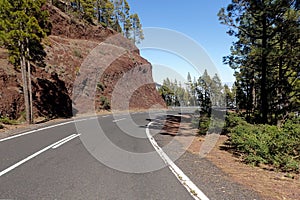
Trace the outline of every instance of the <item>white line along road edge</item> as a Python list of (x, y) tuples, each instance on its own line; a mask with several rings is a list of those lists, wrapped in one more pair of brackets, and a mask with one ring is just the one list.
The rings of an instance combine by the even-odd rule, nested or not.
[(0, 142), (1, 142), (12, 139), (22, 136), (26, 135), (40, 131), (53, 128), (55, 127), (62, 126), (67, 124), (79, 122), (93, 119), (97, 119), (97, 117), (91, 117), (89, 118), (88, 118), (76, 120), (65, 122), (53, 125), (41, 128), (40, 128), (26, 132), (15, 135), (1, 139), (0, 138)]
[(0, 177), (5, 174), (19, 166), (23, 164), (31, 159), (32, 159), (42, 153), (54, 147), (56, 147), (56, 148), (61, 145), (79, 136), (81, 134), (73, 134), (60, 140), (50, 145), (35, 153), (20, 161), (11, 166), (4, 170), (0, 172)]
[(111, 121), (114, 123), (118, 122), (119, 121), (126, 120), (126, 118), (120, 118), (122, 119), (118, 119)]
[(152, 145), (157, 152), (165, 163), (167, 164), (169, 168), (176, 177), (187, 190), (191, 195), (194, 199), (199, 200), (209, 200), (209, 199), (193, 182), (184, 174), (180, 168), (176, 166), (174, 162), (168, 157), (164, 151), (160, 148), (155, 140), (150, 133), (149, 127), (150, 127), (153, 122), (150, 122), (147, 126), (146, 130), (146, 134)]

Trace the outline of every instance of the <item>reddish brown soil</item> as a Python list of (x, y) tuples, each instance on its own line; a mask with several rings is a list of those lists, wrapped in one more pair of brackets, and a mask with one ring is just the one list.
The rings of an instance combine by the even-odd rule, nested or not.
[[(81, 74), (81, 66), (84, 61), (92, 51), (98, 45), (116, 35), (113, 30), (99, 26), (89, 25), (82, 21), (75, 19), (53, 6), (47, 5), (46, 8), (50, 13), (51, 33), (43, 42), (46, 54), (45, 61), (46, 66), (42, 68), (37, 66), (33, 66), (32, 80), (34, 104), (34, 112), (36, 117), (42, 116), (46, 118), (65, 117), (72, 115), (72, 98), (73, 86), (75, 79)], [(92, 102), (96, 111), (102, 109), (100, 97), (104, 96), (111, 102), (112, 93), (115, 89), (116, 85), (120, 79), (125, 76), (127, 81), (127, 89), (125, 86), (122, 94), (113, 96), (121, 103), (114, 104), (114, 109), (118, 110), (127, 109), (147, 109), (157, 105), (161, 105), (157, 107), (165, 107), (163, 100), (157, 92), (152, 77), (152, 68), (151, 64), (140, 56), (137, 48), (134, 46), (124, 54), (113, 61), (98, 79), (93, 81), (100, 83), (105, 87), (102, 91), (96, 90), (95, 98)], [(6, 50), (0, 48), (0, 116), (7, 116), (13, 119), (17, 119), (21, 116), (24, 109), (22, 90), (21, 74), (12, 67), (7, 61), (8, 55)], [(130, 47), (124, 38), (120, 37), (112, 42), (114, 46)], [(128, 99), (127, 106), (123, 106), (124, 95)], [(91, 89), (95, 90), (95, 87)]]
[(244, 164), (237, 158), (230, 153), (224, 150), (220, 150), (224, 143), (228, 138), (225, 136), (220, 136), (218, 143), (208, 156), (211, 161), (236, 181), (249, 187), (255, 190), (261, 194), (265, 199), (270, 200), (298, 200), (300, 196), (300, 178), (299, 174), (288, 174), (280, 172), (272, 171), (267, 170), (260, 167), (255, 167)]

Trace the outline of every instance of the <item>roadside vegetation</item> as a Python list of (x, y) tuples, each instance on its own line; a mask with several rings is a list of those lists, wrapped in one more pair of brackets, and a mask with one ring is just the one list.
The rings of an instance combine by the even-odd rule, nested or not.
[(274, 125), (262, 124), (251, 124), (245, 121), (243, 114), (230, 113), (226, 118), (226, 125), (224, 130), (229, 137), (229, 139), (226, 144), (231, 152), (240, 157), (242, 161), (248, 164), (264, 167), (271, 170), (277, 170), (285, 172), (289, 172), (300, 173), (300, 118), (292, 116), (279, 127)]
[[(257, 166), (267, 169), (291, 173), (300, 173), (300, 117), (293, 115), (289, 116), (289, 118), (279, 126), (266, 124), (253, 124), (246, 121), (247, 116), (246, 112), (241, 112), (237, 113), (231, 111), (226, 113), (225, 124), (223, 124), (221, 119), (213, 118), (206, 113), (202, 113), (192, 121), (192, 126), (199, 129), (199, 135), (205, 135), (214, 132), (220, 133), (228, 136), (228, 140), (226, 141), (224, 150), (228, 151), (239, 158), (243, 162), (250, 165)], [(200, 111), (196, 111), (197, 114)]]
[(12, 120), (7, 117), (1, 117), (0, 115), (0, 129), (4, 129), (5, 127), (5, 125), (16, 125), (20, 124), (20, 121), (18, 120)]
[(194, 116), (192, 122), (192, 127), (198, 129), (198, 134), (200, 135), (204, 135), (212, 133), (222, 133), (222, 130), (224, 126), (224, 121), (225, 115), (224, 117), (225, 112), (222, 111), (218, 112), (214, 112), (214, 115), (212, 115), (208, 113), (202, 111), (196, 110), (193, 116)]
[(300, 35), (299, 26), (300, 6), (299, 1), (290, 0), (278, 1), (267, 0), (263, 1), (234, 1), (225, 8), (222, 8), (218, 14), (220, 22), (229, 27), (228, 34), (236, 38), (231, 49), (231, 55), (224, 57), (224, 63), (229, 65), (235, 72), (236, 81), (235, 83), (236, 91), (235, 96), (237, 108), (241, 111), (239, 114), (229, 114), (226, 119), (225, 133), (229, 136), (228, 142), (233, 152), (239, 156), (246, 163), (256, 165), (266, 165), (272, 169), (288, 172), (294, 172), (299, 173), (300, 163), (300, 120), (298, 115), (300, 106), (300, 73), (299, 69), (300, 59)]
[(245, 110), (246, 114), (245, 118), (249, 122), (255, 124), (260, 124), (279, 125), (284, 122), (291, 114), (300, 110), (300, 29), (299, 31), (300, 23), (300, 5), (299, 1), (291, 0), (275, 1), (271, 0), (257, 1), (250, 1), (243, 0), (239, 1), (234, 1), (225, 8), (222, 8), (218, 14), (220, 22), (228, 27), (228, 34), (236, 39), (231, 47), (231, 54), (224, 58), (224, 64), (228, 64), (235, 72), (234, 74), (236, 78), (235, 84), (236, 90), (236, 106), (241, 110)]
[(0, 118), (0, 124), (3, 123), (1, 124), (12, 125), (16, 125), (20, 123), (16, 120), (12, 120), (7, 117), (2, 117), (4, 118)]
[(105, 110), (110, 110), (111, 107), (110, 102), (108, 98), (104, 96), (102, 96), (101, 95), (100, 100), (102, 107), (101, 108)]
[(207, 72), (193, 81), (188, 73), (187, 83), (179, 84), (175, 81), (165, 80), (159, 91), (169, 106), (199, 106), (200, 110), (198, 110), (192, 124), (199, 129), (199, 134), (203, 135), (215, 131), (220, 131), (222, 124), (222, 114), (217, 114), (211, 111), (222, 110), (226, 107), (228, 111), (222, 133), (228, 135), (229, 139), (226, 143), (231, 152), (240, 157), (242, 161), (248, 164), (281, 171), (299, 173), (300, 167), (300, 120), (299, 116), (300, 104), (300, 28), (300, 2), (295, 0), (273, 1), (269, 0), (261, 1), (250, 1), (242, 0), (234, 1), (225, 8), (221, 9), (218, 15), (221, 24), (226, 25), (229, 29), (227, 33), (235, 39), (231, 49), (231, 54), (224, 58), (224, 64), (228, 64), (234, 71), (236, 80), (232, 87), (226, 85), (222, 86), (217, 75), (211, 78)]

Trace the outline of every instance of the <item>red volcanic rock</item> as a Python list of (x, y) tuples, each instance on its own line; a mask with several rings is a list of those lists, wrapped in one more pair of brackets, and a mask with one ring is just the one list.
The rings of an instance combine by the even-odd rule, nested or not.
[[(157, 92), (152, 77), (152, 67), (150, 63), (139, 55), (139, 51), (134, 45), (111, 29), (90, 25), (82, 21), (75, 20), (65, 13), (53, 6), (47, 5), (46, 8), (50, 13), (51, 33), (43, 42), (46, 54), (45, 61), (46, 67), (41, 67), (33, 66), (32, 79), (34, 106), (34, 110), (35, 116), (59, 117), (67, 117), (72, 115), (72, 102), (76, 109), (82, 112), (97, 111), (103, 109), (103, 99), (109, 102), (114, 110), (137, 109), (147, 109), (159, 106), (165, 108), (165, 103)], [(15, 70), (7, 61), (8, 55), (6, 50), (0, 48), (0, 116), (7, 116), (15, 119), (19, 117), (24, 110), (24, 101), (22, 93), (22, 82), (20, 72)]]

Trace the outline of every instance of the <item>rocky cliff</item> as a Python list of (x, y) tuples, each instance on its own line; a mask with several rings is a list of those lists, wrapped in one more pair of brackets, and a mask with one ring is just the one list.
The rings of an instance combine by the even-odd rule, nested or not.
[[(139, 50), (114, 31), (110, 29), (99, 26), (94, 26), (75, 19), (66, 14), (59, 9), (53, 6), (47, 5), (46, 8), (50, 13), (51, 33), (43, 42), (44, 48), (46, 54), (45, 61), (45, 67), (41, 67), (33, 66), (32, 81), (33, 88), (34, 110), (35, 116), (56, 117), (68, 117), (72, 115), (72, 101), (74, 105), (74, 91), (78, 92), (78, 85), (73, 84), (83, 76), (90, 77), (96, 73), (99, 76), (94, 76), (93, 83), (89, 85), (92, 96), (88, 96), (84, 94), (85, 89), (81, 90), (81, 97), (86, 104), (86, 100), (92, 97), (91, 102), (95, 110), (107, 109), (110, 104), (114, 110), (133, 109), (147, 109), (157, 105), (164, 106), (164, 102), (156, 91), (152, 76), (152, 67), (150, 63), (139, 55)], [(24, 101), (22, 93), (22, 84), (20, 72), (8, 63), (7, 59), (8, 55), (6, 50), (0, 48), (0, 116), (7, 116), (14, 119), (20, 117), (24, 111)], [(91, 54), (95, 62), (93, 66), (93, 71), (87, 71), (87, 68), (92, 68), (87, 64), (87, 60), (91, 59)], [(110, 46), (94, 54), (98, 47), (103, 48), (103, 44)], [(122, 49), (122, 53), (118, 55), (114, 55), (120, 49)], [(106, 63), (106, 56), (111, 62)]]

